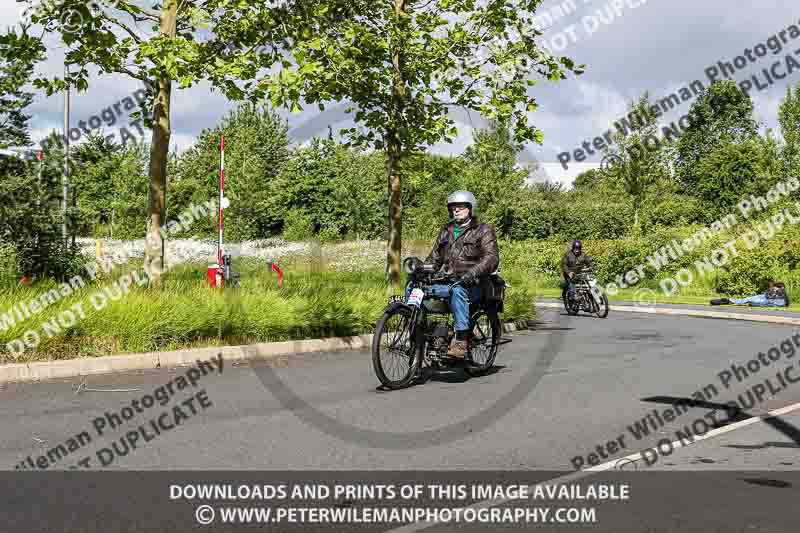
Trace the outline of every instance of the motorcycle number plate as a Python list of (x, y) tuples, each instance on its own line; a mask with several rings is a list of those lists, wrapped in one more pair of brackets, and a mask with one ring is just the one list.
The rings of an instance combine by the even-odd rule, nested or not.
[(421, 305), (424, 295), (424, 291), (418, 288), (414, 288), (408, 298), (406, 304), (419, 307)]

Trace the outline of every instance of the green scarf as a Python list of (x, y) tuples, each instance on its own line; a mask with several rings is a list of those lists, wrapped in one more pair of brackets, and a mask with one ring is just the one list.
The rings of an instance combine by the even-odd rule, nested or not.
[[(459, 237), (465, 230), (468, 225), (468, 221), (467, 223), (466, 221), (464, 225), (460, 225), (457, 223), (455, 223), (454, 228), (454, 235), (455, 239), (458, 239)], [(455, 222), (455, 219), (452, 219), (451, 222)]]

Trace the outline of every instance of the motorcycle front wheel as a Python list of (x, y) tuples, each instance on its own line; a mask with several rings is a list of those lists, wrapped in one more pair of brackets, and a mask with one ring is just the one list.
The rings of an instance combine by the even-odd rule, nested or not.
[(420, 365), (420, 356), (412, 310), (404, 306), (396, 306), (386, 310), (377, 324), (372, 344), (372, 358), (374, 370), (382, 385), (390, 389), (394, 390), (406, 387), (410, 384), (416, 375)]
[(581, 302), (576, 292), (576, 298), (570, 298), (568, 293), (565, 300), (565, 307), (569, 315), (574, 316), (578, 314), (580, 310)]
[(605, 294), (601, 294), (601, 301), (599, 305), (595, 302), (594, 307), (595, 305), (595, 315), (599, 318), (607, 318), (609, 311), (609, 304), (607, 296)]

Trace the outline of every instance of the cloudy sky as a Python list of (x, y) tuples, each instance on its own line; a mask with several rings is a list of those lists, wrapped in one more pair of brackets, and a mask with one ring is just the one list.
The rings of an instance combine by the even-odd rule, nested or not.
[[(800, 26), (800, 4), (793, 0), (744, 0), (737, 2), (715, 0), (545, 0), (539, 13), (553, 15), (553, 22), (543, 36), (553, 51), (587, 65), (585, 74), (555, 83), (542, 81), (533, 88), (540, 107), (530, 118), (546, 134), (543, 145), (528, 145), (521, 160), (541, 163), (541, 177), (568, 183), (581, 171), (599, 164), (600, 158), (595, 154), (582, 163), (571, 163), (566, 171), (558, 161), (558, 154), (579, 148), (581, 143), (604, 133), (625, 112), (626, 103), (648, 89), (657, 100), (697, 80), (708, 86), (705, 70), (720, 61), (733, 62), (735, 57), (795, 24)], [(173, 94), (173, 147), (181, 151), (190, 146), (202, 129), (214, 126), (234, 105), (204, 84)], [(72, 95), (71, 112), (73, 126), (130, 95), (138, 85), (123, 76), (95, 76), (88, 92)], [(335, 130), (348, 124), (339, 106), (322, 114), (315, 108), (296, 115), (285, 113), (297, 143), (315, 135), (326, 136), (329, 124)], [(751, 91), (757, 119), (767, 127), (777, 128), (777, 107), (789, 84), (800, 84), (800, 69), (760, 91)], [(63, 128), (63, 95), (38, 96), (29, 110), (34, 139), (40, 139), (50, 130)], [(768, 84), (762, 70), (780, 61), (779, 73), (786, 72), (785, 55), (790, 54), (800, 63), (800, 38), (789, 41), (777, 55), (770, 52), (736, 72), (733, 77), (739, 82), (758, 74), (761, 84)], [(453, 144), (433, 147), (438, 153), (459, 153), (471, 140), (470, 128), (485, 124), (477, 114), (462, 112), (454, 116), (460, 125), (458, 138)], [(52, 40), (49, 47), (49, 58), (38, 70), (51, 74), (63, 72), (64, 48)], [(0, 0), (0, 25), (14, 25), (20, 20), (19, 5), (13, 0)], [(689, 111), (690, 100), (660, 119), (663, 126)]]

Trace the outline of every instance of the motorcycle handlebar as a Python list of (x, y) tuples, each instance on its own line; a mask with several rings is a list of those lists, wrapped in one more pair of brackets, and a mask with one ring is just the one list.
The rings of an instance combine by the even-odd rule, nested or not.
[(460, 276), (452, 274), (444, 274), (436, 272), (431, 272), (421, 269), (417, 269), (415, 272), (415, 276), (418, 281), (432, 283), (450, 283), (457, 284), (462, 283)]
[(445, 282), (452, 282), (455, 284), (462, 282), (458, 276), (450, 275), (446, 275), (442, 276), (431, 276), (430, 279), (431, 282), (436, 282), (440, 283)]

